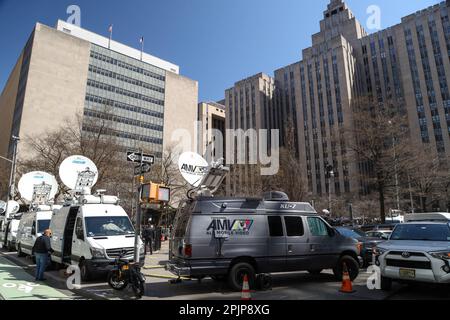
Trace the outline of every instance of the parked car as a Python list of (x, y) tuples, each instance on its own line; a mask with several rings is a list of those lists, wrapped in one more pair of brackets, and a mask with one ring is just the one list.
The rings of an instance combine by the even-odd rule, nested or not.
[(450, 213), (423, 213), (421, 214), (413, 214), (405, 216), (406, 222), (396, 226), (388, 241), (381, 243), (374, 249), (375, 259), (375, 264), (381, 268), (381, 290), (390, 290), (393, 281), (410, 281), (434, 283), (450, 283)]
[(362, 267), (367, 268), (372, 261), (372, 255), (373, 247), (380, 243), (385, 241), (377, 237), (370, 237), (364, 232), (361, 229), (353, 227), (336, 227), (336, 229), (341, 235), (352, 238), (362, 243), (361, 256), (363, 259)]
[(250, 286), (254, 287), (256, 276), (260, 274), (277, 272), (308, 271), (315, 275), (326, 269), (332, 269), (337, 280), (342, 280), (343, 263), (347, 265), (351, 279), (355, 279), (359, 272), (359, 257), (361, 245), (357, 240), (343, 236), (320, 217), (309, 203), (292, 203), (284, 193), (271, 192), (262, 199), (248, 198), (229, 198), (203, 197), (189, 200), (181, 206), (177, 214), (173, 233), (170, 240), (169, 263), (166, 268), (176, 275), (199, 279), (206, 277), (221, 280), (227, 279), (231, 288), (237, 291), (241, 290), (244, 275), (248, 275)]
[(387, 241), (392, 233), (392, 230), (386, 229), (385, 230), (382, 229), (378, 230), (367, 231), (366, 234), (369, 237), (382, 239)]

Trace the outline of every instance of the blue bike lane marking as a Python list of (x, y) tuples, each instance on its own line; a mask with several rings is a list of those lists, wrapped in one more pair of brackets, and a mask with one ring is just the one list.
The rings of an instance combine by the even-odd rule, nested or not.
[(69, 299), (69, 297), (61, 292), (49, 286), (42, 282), (36, 282), (32, 276), (26, 272), (23, 268), (0, 256), (0, 295), (6, 300), (54, 300)]

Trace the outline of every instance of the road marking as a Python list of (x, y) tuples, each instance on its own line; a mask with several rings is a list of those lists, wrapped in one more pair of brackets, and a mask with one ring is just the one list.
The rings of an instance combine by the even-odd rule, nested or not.
[(70, 298), (57, 290), (43, 283), (36, 283), (31, 275), (24, 271), (23, 268), (11, 262), (3, 257), (0, 257), (0, 295), (6, 300), (38, 300), (45, 299), (43, 300), (53, 299), (57, 300), (66, 299)]

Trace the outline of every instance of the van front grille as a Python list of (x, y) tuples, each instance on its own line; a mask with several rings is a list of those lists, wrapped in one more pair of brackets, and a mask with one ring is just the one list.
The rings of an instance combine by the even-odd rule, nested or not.
[(126, 258), (133, 258), (134, 254), (134, 249), (133, 247), (129, 247), (127, 248), (123, 248), (107, 249), (106, 252), (108, 258), (113, 259), (119, 258), (121, 254), (125, 251), (125, 254), (121, 257)]

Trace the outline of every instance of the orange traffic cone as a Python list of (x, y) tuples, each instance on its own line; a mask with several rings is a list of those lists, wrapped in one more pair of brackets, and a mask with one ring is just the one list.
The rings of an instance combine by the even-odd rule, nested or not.
[(247, 274), (244, 275), (242, 291), (241, 300), (251, 300), (251, 297), (249, 285), (248, 278)]
[(346, 263), (343, 264), (343, 269), (342, 286), (340, 290), (340, 292), (345, 293), (352, 293), (356, 291), (354, 290), (353, 289), (352, 282), (349, 275), (348, 269)]

